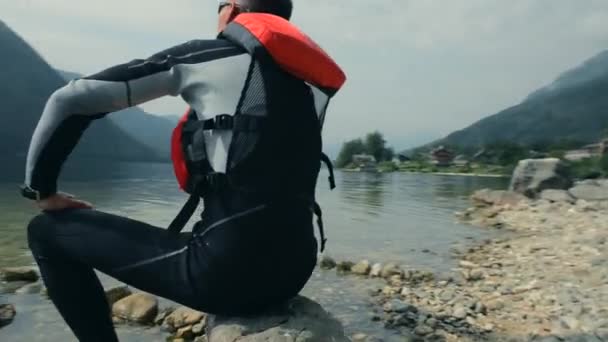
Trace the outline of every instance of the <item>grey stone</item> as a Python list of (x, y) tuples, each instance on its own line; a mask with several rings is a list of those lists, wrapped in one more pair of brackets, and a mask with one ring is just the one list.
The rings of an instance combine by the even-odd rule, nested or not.
[(433, 333), (434, 329), (426, 325), (418, 325), (414, 330), (414, 334), (421, 336), (424, 336)]
[(14, 306), (11, 304), (0, 304), (0, 328), (5, 326), (11, 323), (16, 315), (16, 311)]
[(404, 272), (397, 265), (393, 263), (390, 263), (385, 265), (382, 269), (381, 273), (381, 277), (387, 279), (395, 275), (399, 275), (403, 276)]
[(332, 258), (328, 256), (323, 256), (320, 261), (320, 268), (323, 269), (327, 269), (327, 270), (335, 268), (337, 264), (335, 260)]
[(153, 322), (158, 312), (158, 301), (155, 297), (145, 293), (136, 293), (117, 301), (112, 307), (112, 312), (114, 316), (125, 320), (142, 324), (147, 324)]
[(10, 267), (8, 268), (4, 268), (0, 270), (0, 280), (8, 282), (18, 281), (35, 282), (40, 278), (36, 269), (32, 267)]
[(562, 202), (574, 204), (576, 200), (568, 191), (564, 190), (546, 189), (548, 190), (543, 190), (540, 195), (540, 198), (551, 202)]
[(353, 268), (350, 271), (354, 274), (359, 275), (366, 276), (370, 273), (371, 269), (371, 266), (369, 261), (368, 260), (364, 260), (351, 267)]
[[(526, 197), (518, 193), (507, 191), (499, 190), (483, 189), (475, 192), (470, 198), (477, 207), (499, 206), (506, 205), (514, 205), (523, 201), (527, 200)], [(486, 214), (492, 216), (492, 215)]]
[(383, 307), (384, 311), (387, 312), (403, 313), (410, 312), (417, 312), (417, 308), (402, 301), (397, 299), (395, 299), (388, 301)]
[(447, 289), (441, 293), (439, 297), (441, 300), (447, 302), (451, 300), (455, 297), (455, 291), (451, 289)]
[(530, 198), (536, 198), (543, 190), (552, 189), (565, 190), (572, 186), (572, 180), (567, 168), (562, 161), (556, 158), (549, 158), (545, 159), (529, 159), (520, 161), (513, 174), (509, 190), (522, 194)]
[(597, 201), (608, 200), (608, 186), (606, 183), (593, 181), (594, 182), (589, 182), (575, 185), (574, 187), (569, 190), (570, 194), (578, 199), (589, 201)]
[(208, 339), (206, 335), (202, 335), (204, 336), (199, 336), (194, 339), (193, 342), (208, 342)]
[(467, 309), (463, 306), (459, 305), (455, 307), (452, 314), (453, 316), (454, 317), (458, 319), (463, 319), (467, 317)]
[(265, 314), (248, 317), (231, 317), (209, 316), (208, 331), (209, 342), (260, 342), (265, 341), (288, 342), (312, 342), (321, 341), (350, 342), (344, 334), (344, 330), (340, 322), (328, 313), (317, 303), (304, 297), (299, 296), (291, 300), (283, 306)]

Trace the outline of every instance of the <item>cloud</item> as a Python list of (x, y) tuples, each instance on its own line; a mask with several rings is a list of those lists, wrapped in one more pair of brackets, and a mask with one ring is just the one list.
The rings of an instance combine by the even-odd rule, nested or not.
[[(296, 0), (293, 21), (324, 47), (348, 73), (348, 82), (331, 105), (324, 132), (327, 144), (336, 144), (375, 129), (383, 131), (400, 149), (443, 135), (520, 101), (531, 91), (550, 82), (562, 72), (580, 63), (608, 46), (608, 3), (604, 0), (462, 0), (456, 1), (434, 0), (337, 1), (315, 0)], [(84, 73), (91, 73), (116, 63), (147, 56), (157, 51), (193, 38), (213, 37), (216, 23), (216, 0), (177, 0), (169, 1), (129, 0), (82, 1), (70, 0), (0, 0), (0, 12), (3, 19), (29, 41), (55, 66)], [(185, 105), (173, 99), (152, 102), (144, 108), (161, 113), (181, 113)]]

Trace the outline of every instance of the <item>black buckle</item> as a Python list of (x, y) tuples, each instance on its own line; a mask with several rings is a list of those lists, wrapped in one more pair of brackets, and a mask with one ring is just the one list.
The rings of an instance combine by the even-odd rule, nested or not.
[(233, 128), (233, 118), (231, 115), (227, 114), (223, 114), (215, 116), (214, 121), (214, 129), (223, 130), (228, 130)]
[(205, 188), (209, 191), (213, 191), (216, 192), (222, 190), (227, 185), (228, 181), (226, 173), (213, 172), (206, 175), (204, 177)]

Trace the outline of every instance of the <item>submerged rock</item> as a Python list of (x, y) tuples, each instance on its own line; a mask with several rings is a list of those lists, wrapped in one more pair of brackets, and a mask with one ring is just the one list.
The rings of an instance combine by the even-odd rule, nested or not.
[(153, 322), (158, 312), (158, 301), (155, 297), (145, 293), (137, 293), (126, 297), (116, 302), (112, 308), (113, 315), (117, 317), (125, 320), (142, 324), (148, 324)]
[(343, 273), (347, 273), (351, 272), (352, 268), (354, 265), (354, 263), (349, 261), (340, 261), (342, 262), (338, 262), (338, 263), (336, 266), (337, 271)]
[(546, 159), (529, 159), (520, 161), (514, 172), (511, 182), (509, 190), (523, 194), (530, 198), (536, 198), (543, 190), (552, 189), (565, 190), (572, 186), (572, 180), (566, 166), (560, 159), (554, 158), (548, 158)]
[(7, 268), (3, 268), (0, 272), (0, 280), (8, 282), (20, 281), (31, 282), (36, 282), (39, 278), (38, 272), (35, 268), (31, 267), (11, 267)]
[(0, 328), (12, 323), (13, 320), (16, 314), (16, 312), (15, 307), (11, 304), (0, 304)]
[(328, 256), (323, 256), (321, 259), (319, 264), (321, 269), (325, 269), (327, 270), (335, 268), (337, 264), (335, 260), (332, 258)]
[(283, 341), (316, 342), (326, 341), (341, 342), (349, 342), (341, 323), (324, 310), (319, 304), (305, 297), (296, 297), (283, 306), (265, 314), (247, 317), (232, 317), (210, 316), (208, 326), (208, 342), (234, 342)]
[(371, 268), (370, 262), (367, 260), (363, 260), (352, 267), (351, 272), (357, 275), (367, 276), (370, 272)]

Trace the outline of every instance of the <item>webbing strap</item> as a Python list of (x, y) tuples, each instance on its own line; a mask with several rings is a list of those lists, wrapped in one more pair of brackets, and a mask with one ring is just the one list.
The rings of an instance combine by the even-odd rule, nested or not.
[(324, 230), (324, 226), (322, 218), (322, 211), (318, 203), (315, 200), (313, 209), (315, 214), (317, 217), (317, 223), (319, 230), (321, 242), (321, 247), (320, 249), (321, 253), (324, 252), (325, 247), (327, 240), (325, 237)]
[(196, 210), (200, 202), (201, 196), (212, 191), (221, 191), (226, 188), (229, 184), (228, 176), (223, 173), (210, 173), (202, 177), (201, 176), (194, 186), (191, 195), (178, 214), (169, 226), (168, 230), (173, 233), (179, 233), (185, 226)]
[(325, 163), (329, 171), (329, 179), (330, 189), (332, 190), (336, 188), (333, 165), (330, 159), (325, 153), (321, 153), (321, 161)]
[(172, 233), (176, 234), (180, 232), (185, 226), (196, 210), (200, 202), (200, 196), (197, 194), (192, 194), (188, 200), (177, 215), (169, 226), (168, 230)]
[(189, 132), (193, 132), (201, 129), (204, 130), (223, 130), (246, 131), (255, 131), (259, 130), (265, 117), (255, 116), (254, 115), (238, 114), (233, 116), (228, 114), (220, 114), (211, 119), (191, 121), (184, 125), (184, 131)]

